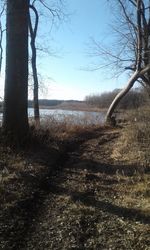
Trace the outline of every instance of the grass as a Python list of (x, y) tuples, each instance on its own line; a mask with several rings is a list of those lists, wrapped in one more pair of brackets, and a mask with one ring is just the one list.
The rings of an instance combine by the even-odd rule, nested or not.
[[(118, 203), (122, 203), (125, 207), (132, 208), (132, 207), (137, 208), (143, 213), (148, 214), (150, 213), (150, 209), (149, 205), (150, 201), (150, 181), (148, 173), (150, 168), (150, 111), (149, 107), (145, 107), (129, 112), (128, 113), (127, 117), (128, 121), (128, 125), (123, 128), (121, 132), (121, 137), (117, 140), (113, 146), (111, 157), (114, 162), (124, 165), (128, 165), (129, 172), (130, 178), (123, 170), (121, 174), (116, 171), (116, 175), (119, 181), (118, 192), (120, 192), (120, 198), (118, 199)], [(59, 122), (53, 117), (44, 121), (42, 121), (40, 130), (35, 132), (39, 135), (41, 130), (41, 134), (46, 133), (46, 138), (52, 138), (57, 141), (64, 141), (73, 138), (78, 137), (85, 132), (89, 133), (94, 130), (99, 129), (105, 129), (97, 125), (89, 125), (86, 119), (81, 122), (74, 123), (72, 117), (68, 120), (64, 115), (64, 119)], [(125, 187), (129, 191), (125, 193)], [(123, 184), (119, 184), (122, 182), (123, 180)]]
[(142, 172), (145, 168), (149, 169), (150, 163), (150, 108), (148, 107), (144, 107), (133, 111), (128, 112), (128, 124), (123, 130), (121, 137), (117, 143), (115, 144), (112, 156), (115, 160), (120, 160), (121, 157), (122, 161), (127, 161), (134, 165), (140, 165)]
[(99, 118), (97, 117), (94, 118), (90, 116), (85, 114), (85, 116), (83, 117), (71, 115), (70, 116), (62, 115), (60, 120), (55, 116), (46, 117), (45, 119), (41, 119), (40, 126), (36, 128), (33, 121), (31, 121), (31, 127), (33, 128), (32, 135), (36, 137), (45, 143), (48, 144), (53, 141), (57, 142), (64, 141), (68, 139), (69, 139), (80, 136), (80, 134), (92, 131), (99, 128), (103, 129), (104, 125), (99, 123)]
[(132, 174), (131, 176), (127, 176), (124, 172), (120, 176), (118, 173), (118, 178), (124, 182), (124, 184), (119, 184), (118, 189), (120, 195), (117, 201), (118, 204), (122, 203), (122, 205), (128, 208), (134, 208), (141, 212), (141, 214), (145, 214), (150, 215), (150, 178), (149, 174), (150, 168), (150, 109), (147, 105), (147, 107), (140, 108), (136, 110), (128, 112), (128, 125), (123, 128), (122, 131), (121, 136), (114, 146), (112, 152), (111, 157), (115, 162), (119, 162), (123, 165), (128, 165), (131, 170)]
[(5, 249), (91, 249), (117, 249), (134, 250), (139, 249), (148, 250), (149, 235), (148, 234), (149, 226), (146, 220), (150, 214), (150, 189), (149, 164), (150, 160), (149, 155), (149, 133), (150, 129), (149, 122), (149, 109), (143, 109), (128, 115), (129, 124), (125, 127), (121, 129), (88, 124), (86, 121), (76, 125), (70, 117), (69, 121), (66, 117), (59, 122), (53, 117), (41, 122), (41, 127), (35, 128), (31, 123), (31, 145), (26, 152), (15, 152), (0, 143), (0, 196), (1, 208), (0, 215), (2, 219), (0, 225), (3, 235), (1, 246)]

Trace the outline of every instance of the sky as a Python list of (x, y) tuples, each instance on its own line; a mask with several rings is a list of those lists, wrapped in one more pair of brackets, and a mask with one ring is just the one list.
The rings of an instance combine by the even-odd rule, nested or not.
[[(109, 75), (103, 67), (103, 69), (94, 71), (89, 69), (93, 68), (94, 63), (98, 62), (98, 58), (94, 58), (88, 55), (92, 53), (92, 43), (91, 38), (101, 41), (111, 42), (110, 33), (110, 25), (113, 19), (111, 12), (111, 9), (106, 0), (66, 0), (66, 12), (70, 14), (66, 21), (57, 25), (53, 25), (51, 33), (47, 31), (50, 26), (49, 18), (40, 17), (41, 21), (38, 43), (43, 45), (48, 44), (51, 49), (55, 51), (55, 55), (45, 55), (39, 54), (38, 61), (38, 70), (41, 76), (43, 89), (40, 92), (40, 98), (53, 99), (62, 99), (64, 100), (69, 99), (84, 100), (85, 96), (92, 94), (99, 94), (103, 92), (112, 90), (121, 87), (123, 83), (121, 79), (112, 78), (112, 74)], [(0, 79), (0, 96), (3, 96), (3, 92), (4, 72)], [(29, 98), (33, 97), (30, 91)]]

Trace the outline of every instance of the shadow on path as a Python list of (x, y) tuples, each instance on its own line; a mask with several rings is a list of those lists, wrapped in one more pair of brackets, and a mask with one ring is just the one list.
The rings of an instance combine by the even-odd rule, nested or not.
[[(39, 164), (42, 157), (42, 164), (45, 164), (45, 171), (42, 175), (37, 177), (25, 175), (23, 177), (27, 189), (29, 188), (30, 193), (29, 197), (24, 199), (17, 202), (14, 207), (9, 208), (3, 212), (6, 222), (6, 226), (0, 229), (3, 234), (3, 238), (7, 241), (5, 248), (1, 248), (7, 250), (26, 249), (26, 241), (30, 232), (34, 228), (42, 210), (43, 204), (48, 194), (69, 194), (73, 202), (79, 201), (87, 206), (91, 206), (96, 208), (104, 212), (116, 215), (116, 216), (126, 218), (124, 219), (135, 221), (146, 224), (150, 223), (150, 217), (142, 215), (139, 211), (135, 209), (131, 209), (115, 205), (110, 202), (106, 202), (105, 200), (96, 200), (92, 192), (73, 192), (62, 187), (58, 187), (65, 181), (61, 172), (66, 171), (65, 165), (68, 159), (68, 152), (72, 152), (78, 149), (83, 142), (90, 138), (96, 138), (97, 136), (92, 133), (87, 135), (86, 137), (81, 138), (81, 140), (75, 140), (71, 142), (66, 142), (65, 141), (66, 145), (62, 145), (62, 153), (60, 154), (56, 152), (56, 154), (52, 155), (49, 148), (41, 148), (41, 152), (39, 152)], [(100, 177), (95, 176), (95, 173), (102, 173), (108, 175), (115, 175), (117, 170), (121, 174), (132, 176), (137, 168), (137, 166), (124, 166), (107, 164), (96, 162), (88, 159), (79, 161), (77, 165), (75, 165), (76, 169), (70, 165), (68, 172), (69, 175), (73, 171), (77, 171), (76, 174), (80, 175), (80, 171), (84, 169), (88, 170), (87, 180), (89, 181)], [(112, 181), (99, 179), (99, 181), (103, 181), (103, 185), (109, 185), (113, 184), (113, 179)], [(102, 143), (106, 143), (107, 139), (103, 138)], [(32, 161), (38, 162), (37, 158), (33, 158)], [(55, 159), (51, 160), (54, 155)], [(33, 192), (31, 189), (33, 186)], [(116, 134), (115, 136), (111, 138), (115, 138)], [(38, 153), (37, 151), (35, 157)], [(67, 167), (68, 170), (68, 164)]]

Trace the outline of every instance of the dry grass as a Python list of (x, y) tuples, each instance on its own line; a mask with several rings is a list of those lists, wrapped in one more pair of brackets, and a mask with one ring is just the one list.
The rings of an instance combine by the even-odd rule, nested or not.
[[(32, 143), (35, 147), (34, 143), (37, 143), (37, 148), (41, 145), (45, 145), (48, 147), (60, 149), (61, 147), (61, 142), (64, 142), (65, 140), (69, 140), (83, 133), (89, 132), (100, 126), (97, 125), (91, 125), (88, 121), (89, 117), (87, 116), (81, 119), (79, 116), (76, 116), (76, 123), (74, 116), (67, 116), (63, 115), (60, 120), (53, 116), (41, 120), (41, 124), (37, 127), (34, 126), (34, 122), (30, 118), (31, 132), (31, 151), (32, 149)], [(22, 171), (26, 171), (26, 168), (30, 168), (20, 153), (14, 152), (8, 147), (3, 147), (3, 143), (0, 147), (0, 151), (1, 155), (0, 160), (0, 194), (5, 193), (5, 188), (9, 182), (13, 181), (18, 179), (18, 173)], [(92, 122), (96, 124), (96, 120)]]
[(88, 115), (86, 115), (83, 117), (71, 115), (70, 116), (62, 115), (60, 120), (56, 116), (52, 116), (41, 119), (40, 126), (38, 127), (34, 127), (34, 123), (35, 122), (31, 121), (31, 128), (33, 124), (34, 131), (34, 135), (38, 136), (38, 138), (42, 138), (40, 139), (47, 142), (45, 143), (49, 143), (49, 141), (53, 141), (57, 142), (58, 140), (60, 141), (64, 141), (64, 140), (79, 136), (81, 134), (90, 131), (92, 131), (97, 128), (102, 127), (104, 126), (99, 123), (99, 117), (95, 117), (92, 121), (92, 117)]
[[(1, 147), (0, 170), (1, 175), (0, 188), (2, 210), (0, 215), (2, 219), (0, 226), (3, 233), (3, 237), (0, 243), (3, 249), (96, 249), (130, 249), (134, 250), (139, 249), (149, 250), (149, 237), (148, 233), (149, 227), (147, 220), (150, 212), (149, 201), (150, 191), (150, 177), (148, 176), (149, 154), (149, 118), (146, 110), (141, 112), (138, 117), (138, 122), (131, 123), (124, 129), (97, 129), (97, 125), (90, 125), (86, 123), (78, 124), (74, 124), (72, 119), (65, 117), (60, 121), (53, 118), (42, 121), (40, 128), (33, 128), (32, 135), (39, 141), (41, 145), (45, 144), (48, 149), (43, 155), (44, 147), (37, 146), (36, 150), (31, 153), (29, 149), (26, 155), (15, 154), (8, 148)], [(68, 142), (69, 147), (64, 150), (65, 157), (59, 158), (62, 153), (59, 149), (61, 142)], [(138, 169), (130, 175), (117, 170), (129, 167)], [(72, 148), (69, 154), (70, 147), (72, 143), (77, 143), (78, 147)], [(57, 147), (57, 154), (52, 150)], [(89, 137), (89, 132), (94, 134)], [(57, 158), (54, 164), (53, 158)], [(80, 141), (81, 136), (85, 139)], [(65, 143), (61, 147), (66, 147)], [(134, 119), (132, 115), (130, 119)]]
[(122, 135), (115, 145), (113, 151), (112, 156), (115, 160), (119, 159), (118, 160), (122, 159), (122, 162), (129, 162), (129, 164), (131, 164), (143, 166), (144, 169), (149, 168), (150, 164), (150, 108), (148, 107), (144, 107), (135, 111), (129, 112), (128, 115), (129, 124), (123, 129)]
[(116, 205), (120, 205), (120, 204), (124, 207), (130, 209), (134, 209), (139, 212), (142, 216), (149, 216), (150, 214), (150, 176), (147, 174), (138, 174), (136, 173), (135, 175), (128, 177), (130, 176), (117, 176), (117, 177), (119, 181), (115, 188), (118, 194), (118, 196), (116, 200), (115, 201)]
[(133, 208), (137, 209), (143, 214), (150, 215), (150, 178), (149, 174), (150, 166), (150, 107), (144, 107), (137, 110), (128, 113), (128, 119), (129, 123), (122, 131), (121, 137), (117, 140), (115, 144), (112, 152), (111, 157), (114, 161), (122, 164), (127, 166), (132, 169), (134, 167), (134, 174), (131, 176), (125, 176), (123, 172), (122, 175), (118, 175), (118, 179), (122, 180), (124, 184), (119, 184), (118, 189), (120, 193), (117, 202), (128, 208)]

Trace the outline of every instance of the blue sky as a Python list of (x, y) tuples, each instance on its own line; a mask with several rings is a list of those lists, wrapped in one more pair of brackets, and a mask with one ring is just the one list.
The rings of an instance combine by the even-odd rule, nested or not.
[[(108, 91), (119, 87), (123, 84), (120, 80), (110, 78), (106, 73), (104, 68), (98, 71), (90, 71), (86, 70), (96, 59), (89, 57), (88, 54), (92, 52), (89, 47), (91, 46), (90, 38), (92, 37), (100, 41), (112, 42), (109, 34), (110, 28), (109, 24), (111, 24), (113, 18), (111, 14), (111, 9), (106, 0), (66, 0), (67, 11), (71, 14), (66, 22), (55, 27), (54, 25), (48, 40), (47, 28), (50, 24), (47, 19), (41, 21), (41, 32), (45, 38), (39, 39), (39, 42), (43, 41), (43, 43), (47, 41), (52, 48), (56, 51), (56, 56), (46, 56), (44, 57), (40, 55), (38, 61), (38, 65), (39, 73), (41, 73), (45, 87), (44, 91), (40, 93), (40, 98), (55, 99), (74, 99), (83, 100), (86, 95)], [(1, 84), (1, 96), (3, 87)], [(1, 83), (2, 85), (2, 78)]]

